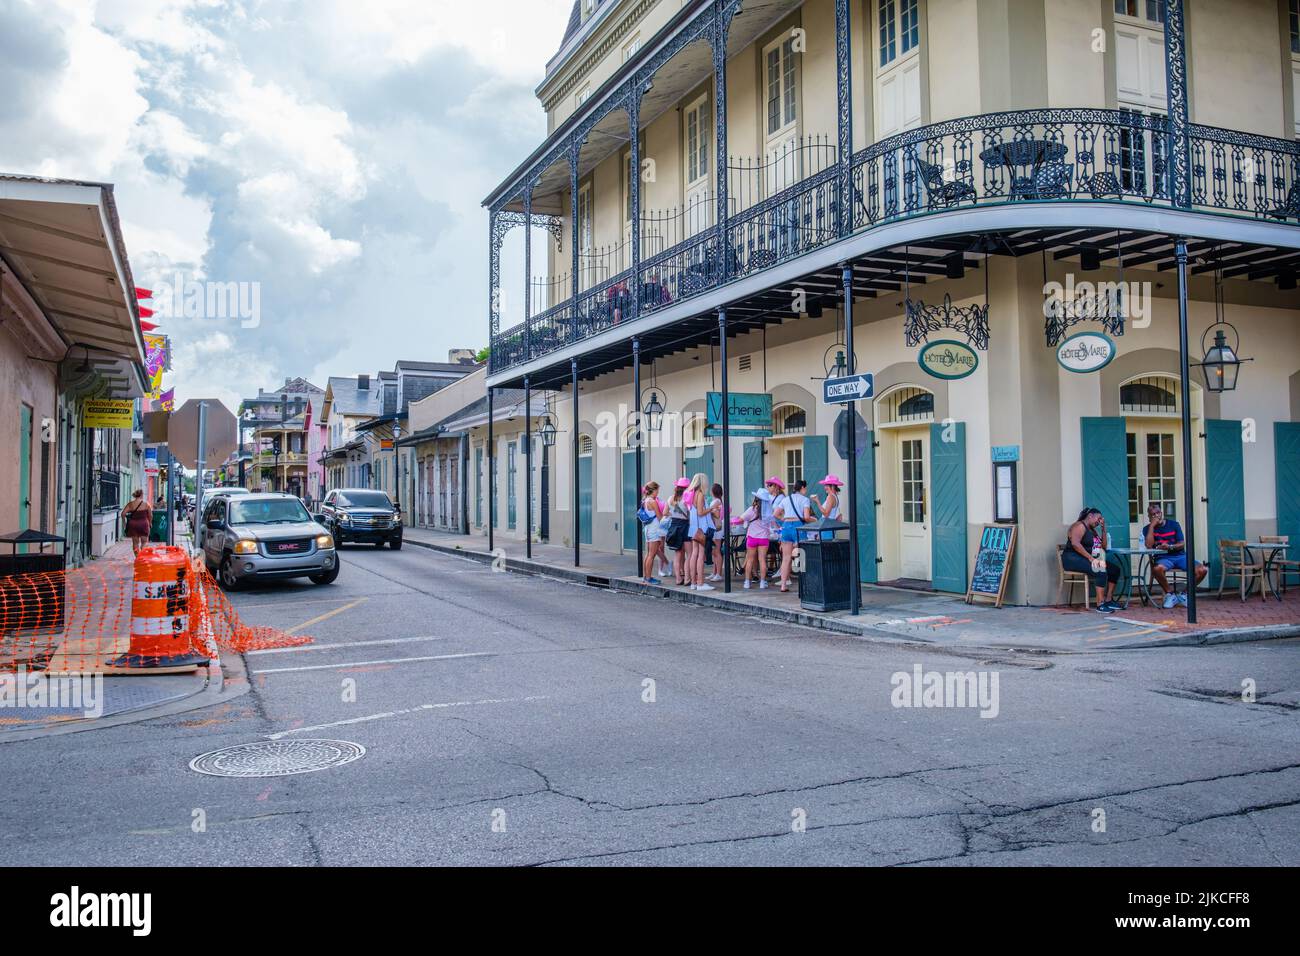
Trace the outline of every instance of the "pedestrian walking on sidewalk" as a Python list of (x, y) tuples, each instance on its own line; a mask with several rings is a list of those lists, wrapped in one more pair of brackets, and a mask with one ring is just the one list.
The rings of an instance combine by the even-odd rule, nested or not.
[(651, 480), (643, 489), (642, 513), (652, 516), (649, 521), (644, 522), (646, 549), (646, 553), (643, 565), (643, 582), (653, 584), (661, 583), (653, 576), (656, 560), (663, 562), (663, 553), (665, 532), (663, 526), (664, 509), (658, 497), (659, 484)]
[(136, 489), (132, 494), (132, 498), (122, 510), (122, 515), (125, 521), (125, 533), (132, 540), (133, 553), (138, 554), (147, 543), (152, 521), (152, 509), (144, 497), (143, 489)]
[(742, 515), (733, 519), (733, 523), (741, 524), (745, 527), (746, 543), (743, 589), (750, 589), (751, 581), (757, 572), (758, 587), (765, 590), (768, 586), (766, 575), (767, 554), (771, 543), (769, 521), (764, 516), (765, 509), (770, 512), (771, 494), (765, 489), (758, 489), (752, 493), (752, 501), (750, 506)]
[(688, 479), (681, 477), (675, 483), (673, 493), (666, 507), (668, 526), (665, 536), (665, 546), (673, 551), (673, 571), (676, 584), (680, 586), (690, 583), (686, 578), (686, 547), (689, 529), (689, 515), (683, 497), (689, 483)]
[(721, 532), (723, 519), (723, 486), (719, 483), (714, 483), (711, 490), (712, 494), (709, 504), (709, 514), (710, 526), (706, 534), (708, 551), (712, 562), (713, 572), (706, 580), (710, 582), (723, 581), (726, 535)]

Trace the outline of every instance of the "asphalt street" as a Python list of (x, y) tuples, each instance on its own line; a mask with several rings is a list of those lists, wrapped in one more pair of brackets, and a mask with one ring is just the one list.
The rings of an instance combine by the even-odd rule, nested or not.
[[(833, 635), (684, 605), (518, 575), (410, 546), (400, 552), (351, 546), (336, 584), (285, 583), (241, 592), (233, 600), (245, 620), (313, 635), (313, 645), (245, 655), (252, 691), (214, 707), (134, 724), (0, 745), (0, 767), (10, 796), (0, 807), (5, 863), (85, 865), (356, 864), (1101, 864), (1300, 865), (1300, 641), (1066, 655), (951, 651)], [(208, 777), (189, 768), (198, 754), (241, 744), (316, 738), (359, 743), (366, 753), (349, 763), (291, 777)], [(984, 698), (919, 707), (931, 673), (973, 673)]]

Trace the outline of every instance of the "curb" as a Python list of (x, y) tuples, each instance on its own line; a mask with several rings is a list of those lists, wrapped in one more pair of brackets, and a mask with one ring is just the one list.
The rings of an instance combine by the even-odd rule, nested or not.
[(182, 698), (159, 704), (145, 705), (120, 711), (104, 717), (62, 722), (48, 726), (0, 732), (0, 745), (35, 739), (109, 728), (197, 710), (233, 699), (248, 693), (250, 688), (242, 655), (233, 654), (228, 657), (222, 657), (208, 667), (208, 677), (202, 688)]
[[(504, 557), (504, 569), (535, 577), (544, 577), (646, 597), (697, 605), (733, 614), (760, 617), (785, 623), (894, 644), (919, 644), (929, 647), (943, 646), (909, 637), (879, 631), (867, 624), (857, 625), (813, 613), (758, 606), (739, 606), (729, 600), (613, 577), (606, 574), (557, 567), (523, 559)], [(1078, 653), (1096, 650), (1141, 649), (1177, 646), (1203, 646), (1273, 640), (1300, 637), (1300, 625), (1285, 624), (1233, 629), (1219, 629), (1182, 634), (1172, 633), (1165, 639), (1140, 643), (1114, 644), (1104, 648), (1090, 648), (1074, 651), (1056, 648), (1044, 648), (1053, 653)], [(405, 543), (437, 552), (485, 563), (497, 561), (493, 553), (425, 541), (404, 535)], [(961, 644), (963, 648), (1005, 650), (1006, 645), (988, 644)]]

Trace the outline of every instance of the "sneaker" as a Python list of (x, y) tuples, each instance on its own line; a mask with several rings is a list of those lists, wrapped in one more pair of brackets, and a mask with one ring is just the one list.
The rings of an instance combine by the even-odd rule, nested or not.
[(747, 578), (743, 583), (743, 589), (751, 589), (751, 581)]
[(719, 574), (715, 573), (711, 575), (705, 580), (712, 582), (718, 582), (723, 580), (723, 576)]
[(1098, 613), (1107, 614), (1115, 613), (1115, 609), (1108, 604), (1104, 603), (1097, 606), (1095, 609)]
[(651, 577), (646, 579), (646, 583), (655, 584), (660, 584), (661, 580), (657, 578)]
[(711, 585), (706, 583), (697, 586), (694, 588), (698, 591), (712, 591), (716, 589)]
[(769, 585), (767, 580), (763, 579), (765, 580), (760, 580), (759, 585), (759, 589), (768, 589)]
[(1183, 607), (1188, 607), (1188, 598), (1186, 593), (1182, 593), (1177, 596), (1177, 604)]
[(1178, 602), (1178, 597), (1174, 594), (1170, 593), (1165, 595), (1162, 605), (1163, 609), (1172, 609)]

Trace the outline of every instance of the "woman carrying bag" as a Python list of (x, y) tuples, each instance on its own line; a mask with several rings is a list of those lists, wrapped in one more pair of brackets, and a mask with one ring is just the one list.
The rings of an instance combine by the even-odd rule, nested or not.
[(673, 552), (673, 568), (676, 584), (680, 586), (688, 583), (685, 579), (685, 556), (684, 552), (690, 522), (687, 508), (683, 501), (683, 495), (690, 482), (684, 476), (675, 482), (673, 493), (666, 507), (667, 528), (664, 539), (665, 546)]
[(152, 525), (152, 508), (144, 499), (143, 489), (136, 489), (132, 494), (131, 501), (122, 509), (122, 515), (125, 521), (124, 532), (131, 539), (134, 553), (138, 555), (142, 548), (146, 546)]

